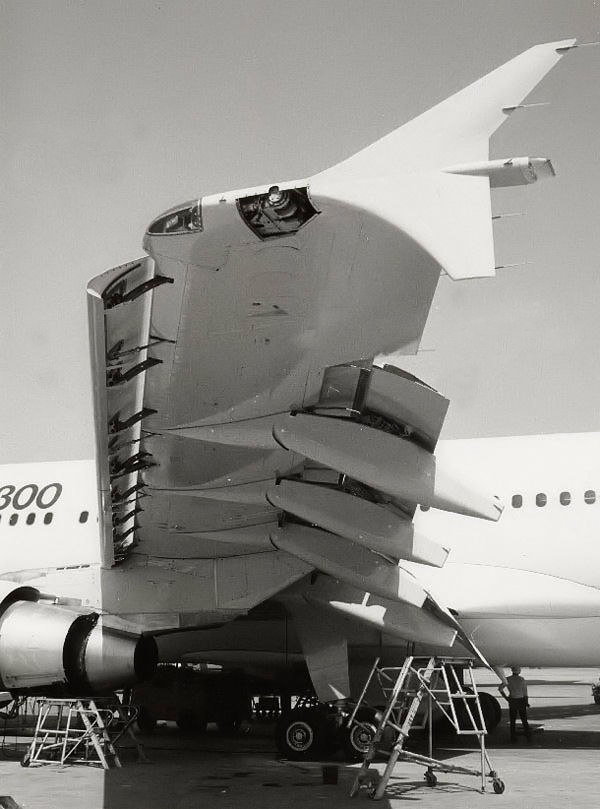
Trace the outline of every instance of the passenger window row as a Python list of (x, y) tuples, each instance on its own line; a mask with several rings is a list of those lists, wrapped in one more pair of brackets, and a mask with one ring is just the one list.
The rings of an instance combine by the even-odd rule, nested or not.
[[(20, 514), (14, 513), (10, 515), (8, 522), (9, 526), (14, 526), (18, 524)], [(25, 520), (26, 525), (31, 526), (36, 522), (36, 513), (28, 513)], [(43, 524), (48, 525), (52, 523), (53, 519), (53, 512), (46, 512), (43, 516)], [(89, 511), (82, 511), (78, 518), (79, 523), (86, 523), (89, 517)], [(0, 522), (3, 516), (0, 513)]]
[[(574, 500), (570, 491), (564, 491), (559, 494), (559, 501), (562, 506), (569, 506)], [(595, 490), (586, 490), (583, 495), (583, 501), (590, 505), (596, 503), (596, 494)], [(548, 497), (546, 493), (536, 493), (535, 500), (536, 506), (543, 507), (547, 505), (548, 501)], [(522, 507), (524, 502), (522, 494), (514, 494), (511, 500), (511, 504), (513, 508), (517, 509)]]

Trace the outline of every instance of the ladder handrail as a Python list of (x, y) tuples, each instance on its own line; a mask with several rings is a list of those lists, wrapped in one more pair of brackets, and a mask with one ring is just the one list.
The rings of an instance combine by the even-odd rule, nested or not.
[[(359, 700), (348, 722), (348, 726), (357, 721), (356, 716), (375, 675), (386, 701), (385, 709), (377, 715), (377, 727), (361, 766), (357, 773), (350, 795), (356, 795), (361, 785), (372, 784), (373, 774), (379, 775), (368, 767), (374, 759), (386, 727), (392, 727), (399, 735), (391, 751), (383, 774), (374, 788), (372, 795), (376, 800), (382, 797), (394, 767), (399, 759), (426, 764), (428, 769), (425, 777), (432, 776), (435, 769), (445, 772), (458, 772), (481, 777), (482, 791), (485, 791), (485, 778), (492, 778), (495, 792), (505, 787), (491, 766), (485, 747), (484, 738), (487, 732), (478, 691), (474, 679), (472, 658), (459, 658), (439, 657), (419, 658), (408, 656), (401, 667), (379, 667), (379, 658), (375, 661)], [(480, 771), (449, 765), (432, 758), (431, 749), (429, 758), (403, 749), (423, 699), (427, 695), (429, 699), (427, 718), (431, 728), (431, 711), (434, 703), (459, 734), (469, 734), (477, 736), (481, 757)], [(457, 708), (461, 701), (470, 723), (470, 729), (461, 729)], [(461, 683), (455, 670), (457, 666), (468, 670), (469, 685)], [(427, 660), (423, 666), (418, 663)], [(473, 699), (477, 708), (473, 708)], [(472, 688), (472, 692), (465, 689)]]
[(364, 699), (374, 675), (378, 668), (380, 657), (376, 657), (370, 673), (366, 681), (359, 698), (347, 722), (347, 726), (350, 727), (355, 718), (360, 706)]
[[(104, 769), (109, 769), (109, 756), (116, 767), (122, 766), (116, 749), (108, 731), (112, 712), (106, 708), (99, 708), (92, 698), (69, 699), (63, 698), (44, 698), (39, 701), (39, 711), (34, 736), (26, 754), (30, 763), (48, 763), (85, 762), (101, 764)], [(75, 718), (79, 718), (83, 725), (83, 729), (74, 725)], [(89, 758), (90, 746), (95, 750), (96, 757)], [(52, 714), (54, 708), (56, 713)]]

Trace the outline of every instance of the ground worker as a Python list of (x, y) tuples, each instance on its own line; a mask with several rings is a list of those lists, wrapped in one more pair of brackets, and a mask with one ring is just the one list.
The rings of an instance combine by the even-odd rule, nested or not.
[[(521, 720), (527, 741), (531, 741), (531, 733), (527, 718), (527, 709), (529, 706), (526, 680), (520, 675), (521, 671), (520, 666), (511, 667), (512, 675), (507, 678), (505, 683), (502, 683), (499, 687), (500, 693), (507, 699), (509, 707), (510, 737), (511, 744), (516, 742), (516, 719), (518, 715)], [(508, 695), (505, 693), (508, 688)]]

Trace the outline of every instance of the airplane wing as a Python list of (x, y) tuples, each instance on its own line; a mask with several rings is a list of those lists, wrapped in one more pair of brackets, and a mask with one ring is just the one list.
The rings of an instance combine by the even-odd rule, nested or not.
[[(449, 646), (460, 630), (446, 605), (439, 605), (401, 562), (441, 566), (448, 554), (439, 540), (416, 535), (411, 519), (417, 504), (496, 521), (502, 510), (497, 499), (437, 462), (434, 452), (448, 404), (438, 392), (398, 368), (374, 365), (373, 356), (392, 351), (412, 353), (418, 347), (441, 271), (457, 279), (494, 274), (490, 187), (528, 183), (550, 173), (550, 162), (539, 158), (488, 159), (488, 137), (572, 44), (572, 40), (535, 47), (360, 153), (313, 178), (212, 195), (167, 211), (150, 225), (143, 244), (149, 256), (94, 278), (88, 289), (105, 567), (169, 582), (169, 609), (161, 607), (162, 586), (156, 586), (154, 611), (177, 612), (181, 624), (192, 625), (200, 611), (224, 621), (289, 588), (297, 615), (312, 616), (316, 607), (338, 612), (410, 638), (428, 638)], [(322, 573), (312, 590), (305, 587), (308, 572)], [(328, 672), (330, 660), (315, 665)]]

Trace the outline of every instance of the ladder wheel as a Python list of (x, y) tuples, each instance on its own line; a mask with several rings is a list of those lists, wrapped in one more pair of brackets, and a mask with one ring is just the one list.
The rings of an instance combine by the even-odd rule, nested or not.
[(504, 782), (500, 779), (496, 777), (493, 781), (493, 789), (496, 794), (502, 794), (505, 790), (505, 786)]
[(20, 765), (23, 767), (29, 767), (31, 760), (31, 755), (29, 751), (27, 751), (23, 756), (20, 761)]
[(361, 788), (364, 788), (370, 798), (374, 797), (376, 791), (379, 784), (380, 778), (379, 772), (374, 768), (370, 768), (365, 771), (361, 769), (355, 779), (350, 791), (350, 797), (354, 797), (359, 792)]
[(424, 775), (425, 781), (429, 787), (434, 787), (438, 784), (438, 780), (436, 776), (433, 771), (427, 770)]

